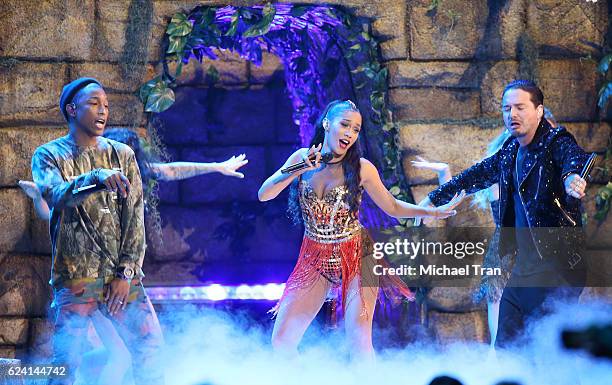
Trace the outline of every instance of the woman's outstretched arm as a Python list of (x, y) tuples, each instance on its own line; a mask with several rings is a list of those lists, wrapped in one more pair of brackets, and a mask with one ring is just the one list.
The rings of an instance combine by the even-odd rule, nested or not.
[[(309, 148), (301, 148), (294, 152), (286, 161), (281, 168), (280, 168), (263, 183), (258, 192), (258, 199), (262, 202), (273, 199), (277, 196), (288, 186), (292, 183), (292, 181), (300, 175), (310, 170), (318, 168), (321, 155), (320, 151), (322, 146), (321, 144)], [(289, 174), (284, 174), (280, 171), (286, 167), (301, 161), (305, 161), (308, 167), (296, 172)], [(310, 159), (314, 154), (315, 160)]]
[(455, 207), (465, 198), (465, 191), (457, 195), (447, 204), (437, 207), (422, 207), (396, 199), (387, 189), (384, 185), (375, 166), (368, 160), (361, 158), (361, 181), (362, 185), (377, 206), (390, 216), (397, 218), (407, 218), (427, 216), (434, 217), (440, 219), (449, 217), (456, 214)]
[(412, 165), (417, 168), (429, 170), (436, 172), (438, 176), (439, 185), (442, 185), (450, 180), (452, 176), (449, 165), (447, 163), (439, 162), (431, 162), (417, 155), (417, 161), (411, 161)]
[(18, 184), (28, 197), (32, 199), (34, 206), (36, 212), (39, 218), (48, 221), (50, 217), (50, 212), (49, 207), (45, 200), (43, 199), (40, 191), (35, 183), (31, 181), (27, 181), (19, 180)]
[(234, 157), (220, 163), (177, 162), (165, 163), (153, 163), (149, 165), (159, 180), (168, 181), (187, 179), (196, 176), (214, 172), (218, 172), (224, 175), (240, 178), (244, 178), (244, 174), (235, 171), (248, 163), (245, 153)]

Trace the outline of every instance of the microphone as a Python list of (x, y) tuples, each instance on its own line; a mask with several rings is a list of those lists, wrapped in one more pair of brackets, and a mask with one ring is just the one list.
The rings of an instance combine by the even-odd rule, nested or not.
[[(308, 166), (306, 162), (305, 161), (301, 161), (301, 162), (294, 164), (283, 169), (281, 169), (281, 173), (284, 174), (288, 174), (296, 172), (303, 169), (308, 168)], [(332, 160), (333, 158), (333, 153), (329, 152), (321, 155), (321, 162), (326, 163)], [(313, 154), (309, 156), (309, 160), (314, 161), (316, 159), (316, 155)]]
[[(597, 157), (597, 153), (591, 153), (580, 174), (580, 177), (586, 181), (588, 177), (594, 166)], [(564, 210), (559, 199), (560, 198), (554, 198), (553, 202), (558, 206), (561, 211), (563, 215), (573, 226), (577, 225), (576, 221), (572, 218), (566, 210)], [(569, 197), (573, 199), (578, 199), (571, 196)]]
[[(94, 183), (96, 184), (92, 184), (73, 189), (72, 192), (73, 196), (77, 197), (80, 196), (85, 195), (90, 193), (102, 191), (106, 189), (105, 185), (101, 183)], [(112, 168), (113, 172), (114, 171), (122, 172), (122, 168)]]
[(102, 191), (106, 189), (106, 186), (103, 184), (93, 184), (91, 185), (83, 186), (72, 190), (72, 194), (76, 197), (84, 195), (90, 193), (95, 192)]
[(592, 153), (585, 164), (581, 172), (580, 177), (585, 180), (589, 177), (590, 172), (591, 172), (594, 165), (597, 157), (597, 153)]

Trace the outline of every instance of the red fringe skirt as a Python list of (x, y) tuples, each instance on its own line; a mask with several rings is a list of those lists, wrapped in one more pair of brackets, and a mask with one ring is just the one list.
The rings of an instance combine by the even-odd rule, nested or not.
[(341, 299), (343, 311), (346, 307), (348, 286), (354, 278), (358, 278), (359, 294), (362, 300), (363, 311), (365, 312), (365, 304), (362, 291), (364, 284), (368, 287), (380, 288), (382, 293), (396, 303), (402, 299), (414, 301), (414, 294), (403, 281), (396, 276), (374, 276), (373, 267), (377, 265), (389, 266), (384, 260), (374, 260), (373, 255), (373, 241), (366, 230), (362, 228), (362, 231), (344, 240), (332, 243), (324, 243), (314, 240), (306, 235), (304, 236), (296, 266), (288, 278), (282, 297), (270, 311), (275, 317), (278, 312), (280, 305), (287, 295), (298, 289), (307, 289), (313, 286), (321, 274), (331, 282), (333, 288), (341, 288)]

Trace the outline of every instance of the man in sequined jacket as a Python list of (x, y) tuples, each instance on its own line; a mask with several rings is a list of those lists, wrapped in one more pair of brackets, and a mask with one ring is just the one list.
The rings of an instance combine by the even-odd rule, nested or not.
[(527, 319), (543, 310), (544, 301), (553, 295), (573, 299), (578, 297), (584, 284), (585, 260), (580, 250), (581, 240), (581, 228), (580, 199), (584, 197), (586, 181), (579, 175), (588, 157), (570, 133), (563, 127), (553, 128), (543, 116), (543, 92), (531, 81), (519, 80), (508, 83), (502, 95), (502, 113), (505, 126), (512, 134), (499, 151), (459, 174), (450, 181), (431, 192), (422, 204), (443, 205), (462, 189), (471, 194), (498, 183), (500, 188), (499, 207), (500, 229), (501, 235), (498, 250), (500, 256), (516, 254), (516, 260), (508, 285), (503, 293), (500, 305), (499, 327), (496, 346), (506, 346), (520, 337)]

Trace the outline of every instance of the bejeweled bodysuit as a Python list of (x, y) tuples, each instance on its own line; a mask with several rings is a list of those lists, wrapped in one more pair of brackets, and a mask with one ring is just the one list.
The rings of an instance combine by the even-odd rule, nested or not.
[[(372, 241), (367, 232), (359, 221), (359, 210), (351, 210), (349, 203), (349, 191), (347, 185), (339, 185), (332, 188), (319, 198), (308, 180), (300, 178), (298, 184), (299, 201), (305, 230), (304, 236), (296, 266), (287, 281), (283, 296), (279, 302), (273, 309), (275, 313), (283, 298), (289, 293), (298, 289), (309, 288), (314, 284), (320, 275), (327, 279), (331, 284), (333, 289), (341, 287), (343, 308), (346, 306), (348, 285), (354, 278), (358, 278), (361, 296), (362, 260), (371, 250)], [(410, 299), (415, 297), (401, 280), (397, 279), (392, 282), (403, 296)], [(361, 191), (357, 202), (361, 202)]]

